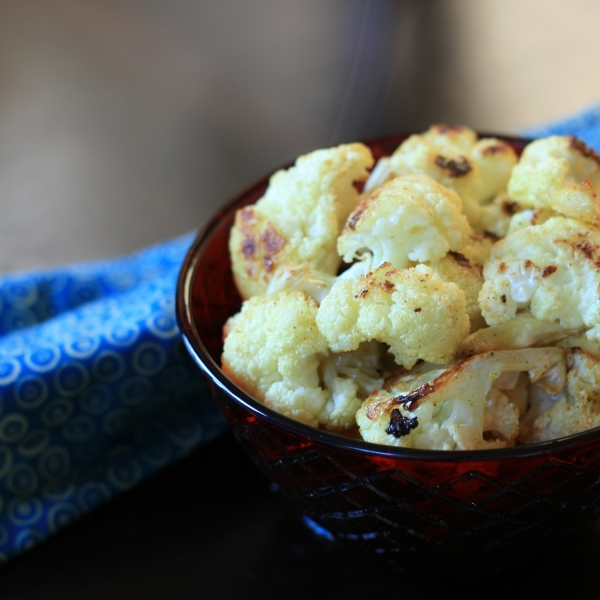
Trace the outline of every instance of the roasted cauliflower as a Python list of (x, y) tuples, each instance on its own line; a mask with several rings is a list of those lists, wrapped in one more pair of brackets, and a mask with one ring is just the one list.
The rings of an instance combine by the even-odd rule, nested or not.
[(433, 125), (426, 133), (411, 136), (399, 146), (390, 159), (390, 170), (392, 175), (404, 175), (414, 173), (425, 174), (458, 193), (462, 200), (464, 213), (473, 227), (477, 229), (484, 229), (486, 210), (483, 205), (490, 202), (500, 193), (505, 191), (512, 169), (517, 162), (517, 155), (508, 143), (494, 138), (478, 140), (474, 131), (462, 126)]
[(337, 248), (344, 261), (349, 263), (358, 258), (364, 258), (366, 253), (370, 254), (369, 264), (376, 267), (385, 262), (400, 270), (415, 262), (436, 261), (445, 256), (449, 250), (458, 251), (468, 242), (471, 229), (461, 210), (462, 203), (457, 194), (425, 175), (410, 175), (392, 179), (364, 198), (350, 215), (337, 243)]
[(450, 251), (438, 261), (426, 264), (445, 282), (455, 283), (464, 293), (466, 304), (466, 311), (469, 318), (471, 331), (475, 331), (485, 326), (485, 324), (478, 301), (479, 294), (483, 284), (482, 268), (479, 264), (471, 262), (464, 254)]
[(553, 136), (535, 141), (526, 147), (518, 164), (513, 170), (508, 185), (508, 192), (511, 198), (527, 208), (550, 209), (568, 217), (572, 217), (596, 226), (600, 226), (600, 201), (598, 197), (600, 190), (600, 156), (581, 141), (573, 136)]
[(318, 328), (332, 350), (336, 352), (355, 350), (361, 342), (375, 340), (387, 344), (398, 365), (410, 368), (420, 359), (436, 363), (450, 362), (460, 341), (467, 335), (470, 327), (464, 292), (454, 283), (446, 283), (429, 267), (422, 265), (407, 269), (397, 270), (387, 262), (372, 271), (355, 279), (339, 278), (319, 307), (316, 319)]
[(590, 353), (576, 347), (567, 350), (566, 379), (566, 386), (559, 390), (551, 390), (537, 389), (532, 396), (531, 408), (523, 420), (519, 440), (525, 443), (545, 441), (577, 433), (600, 426), (600, 361)]
[(355, 426), (355, 414), (364, 398), (373, 390), (382, 385), (385, 372), (381, 355), (386, 350), (377, 344), (366, 344), (356, 348), (355, 352), (335, 355), (329, 351), (326, 340), (316, 325), (317, 302), (305, 293), (297, 291), (285, 291), (271, 296), (256, 296), (244, 302), (241, 312), (228, 320), (224, 330), (223, 370), (239, 387), (284, 415), (313, 426), (321, 425), (330, 430), (345, 430)]
[(363, 437), (368, 442), (421, 449), (462, 450), (497, 448), (548, 440), (600, 426), (600, 208), (600, 157), (575, 138), (557, 136), (529, 144), (519, 162), (510, 144), (492, 138), (479, 140), (470, 128), (437, 126), (407, 139), (390, 157), (382, 157), (374, 168), (370, 151), (361, 144), (345, 145), (300, 157), (293, 168), (275, 173), (262, 200), (238, 212), (229, 242), (235, 281), (245, 300), (239, 313), (228, 320), (224, 328), (223, 370), (239, 387), (278, 412), (312, 426)]
[(243, 298), (247, 298), (264, 293), (277, 268), (291, 264), (304, 265), (335, 275), (340, 260), (336, 250), (337, 238), (349, 214), (359, 201), (359, 194), (353, 183), (365, 181), (374, 162), (370, 150), (362, 144), (356, 143), (313, 152), (299, 158), (291, 169), (279, 171), (272, 176), (266, 193), (257, 203), (239, 210), (231, 232), (229, 245), (235, 282)]
[(527, 381), (518, 377), (519, 373), (527, 372), (531, 383), (541, 379), (547, 371), (563, 359), (563, 350), (559, 348), (539, 348), (532, 349), (483, 353), (445, 368), (422, 365), (409, 372), (402, 372), (389, 378), (382, 389), (372, 393), (363, 404), (356, 415), (361, 435), (367, 441), (388, 445), (426, 449), (461, 450), (506, 447), (514, 444), (519, 432), (519, 404), (523, 404)]
[(510, 234), (494, 246), (490, 258), (484, 268), (484, 282), (479, 298), (483, 316), (489, 325), (497, 325), (513, 318), (519, 312), (528, 311), (540, 321), (557, 322), (565, 329), (588, 328), (587, 335), (590, 339), (600, 339), (600, 270), (600, 231), (589, 227), (579, 221), (562, 217), (553, 217), (540, 225), (529, 226)]

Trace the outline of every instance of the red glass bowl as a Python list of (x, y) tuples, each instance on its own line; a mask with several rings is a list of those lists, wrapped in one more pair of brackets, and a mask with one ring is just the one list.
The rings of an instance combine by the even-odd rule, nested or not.
[[(465, 557), (470, 561), (519, 542), (526, 542), (573, 529), (600, 515), (600, 433), (598, 429), (549, 442), (505, 449), (470, 451), (430, 451), (380, 446), (309, 427), (272, 411), (237, 387), (220, 369), (223, 323), (240, 308), (241, 300), (233, 282), (227, 244), (236, 210), (261, 198), (269, 179), (263, 179), (243, 192), (216, 214), (196, 239), (183, 264), (177, 288), (177, 314), (187, 348), (209, 382), (213, 393), (238, 439), (260, 469), (297, 503), (306, 516), (346, 545), (370, 549), (375, 553), (420, 557)], [(390, 154), (406, 136), (395, 136), (368, 143), (376, 158)], [(520, 153), (528, 140), (503, 137)]]

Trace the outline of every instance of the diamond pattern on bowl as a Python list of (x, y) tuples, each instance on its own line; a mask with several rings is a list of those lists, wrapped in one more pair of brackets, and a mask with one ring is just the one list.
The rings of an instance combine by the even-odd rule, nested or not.
[[(494, 548), (501, 539), (524, 538), (552, 526), (570, 526), (579, 521), (582, 511), (594, 516), (599, 510), (588, 510), (586, 502), (595, 500), (596, 506), (600, 489), (600, 476), (575, 462), (567, 463), (549, 458), (523, 474), (522, 465), (513, 465), (501, 471), (496, 464), (483, 462), (479, 465), (495, 475), (475, 469), (469, 469), (434, 486), (429, 484), (430, 475), (427, 469), (410, 469), (410, 462), (398, 461), (394, 469), (379, 471), (377, 461), (357, 460), (354, 473), (346, 469), (347, 457), (319, 443), (299, 444), (289, 432), (280, 432), (277, 437), (258, 422), (250, 425), (247, 421), (236, 433), (246, 443), (263, 445), (260, 459), (254, 458), (259, 468), (284, 488), (313, 520), (346, 541), (384, 540), (393, 547), (408, 547), (407, 539), (415, 538), (434, 547), (452, 547), (457, 551), (473, 548)], [(425, 473), (425, 482), (414, 474)], [(513, 477), (512, 481), (505, 481), (506, 473)], [(585, 460), (584, 464), (595, 464), (593, 460)], [(448, 472), (455, 473), (455, 465)]]

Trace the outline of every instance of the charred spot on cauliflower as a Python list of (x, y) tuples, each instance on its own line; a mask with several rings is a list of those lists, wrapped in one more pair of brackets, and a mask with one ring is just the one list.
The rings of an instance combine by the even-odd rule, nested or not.
[(396, 408), (391, 411), (389, 424), (385, 431), (389, 434), (397, 438), (402, 437), (409, 434), (411, 430), (417, 428), (419, 424), (417, 417), (411, 418), (402, 415), (399, 409)]

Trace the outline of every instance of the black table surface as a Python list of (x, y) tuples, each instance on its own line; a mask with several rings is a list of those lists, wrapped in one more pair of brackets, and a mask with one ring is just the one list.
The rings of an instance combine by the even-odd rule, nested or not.
[(422, 572), (392, 570), (384, 561), (358, 556), (312, 534), (297, 511), (256, 469), (229, 432), (183, 460), (108, 503), (35, 548), (0, 568), (0, 599), (62, 598), (67, 599), (258, 598), (264, 599), (327, 598), (486, 598), (553, 598), (598, 599), (600, 595), (600, 523), (593, 524), (557, 543), (551, 552), (543, 551), (524, 557), (521, 571), (510, 569), (485, 577), (474, 578), (463, 572), (440, 578), (424, 563)]

